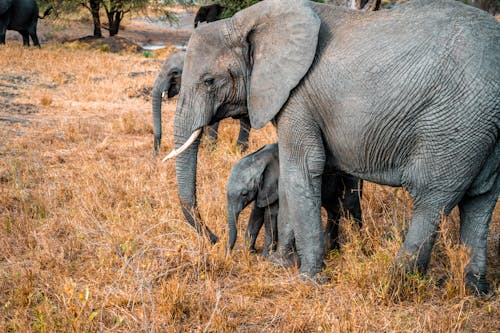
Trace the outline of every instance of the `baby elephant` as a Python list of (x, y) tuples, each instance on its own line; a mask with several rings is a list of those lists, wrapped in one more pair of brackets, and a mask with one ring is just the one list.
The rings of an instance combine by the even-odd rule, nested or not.
[[(256, 251), (255, 246), (256, 239), (263, 224), (265, 229), (263, 256), (267, 256), (269, 252), (275, 250), (277, 239), (277, 217), (279, 208), (278, 191), (279, 167), (279, 152), (277, 144), (271, 144), (263, 147), (257, 151), (241, 159), (234, 167), (227, 183), (227, 200), (229, 239), (229, 248), (233, 249), (237, 236), (236, 225), (240, 212), (252, 202), (254, 202), (245, 236), (251, 251)], [(353, 176), (324, 173), (322, 177), (322, 206), (326, 209), (328, 217), (326, 229), (330, 242), (329, 246), (330, 250), (339, 248), (338, 236), (339, 228), (339, 220), (344, 210), (361, 225), (362, 221), (360, 202), (362, 182)]]

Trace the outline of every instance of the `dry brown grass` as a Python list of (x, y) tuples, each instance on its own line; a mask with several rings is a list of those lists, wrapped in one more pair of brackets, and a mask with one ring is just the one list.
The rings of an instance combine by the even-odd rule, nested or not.
[[(337, 332), (492, 332), (500, 328), (500, 305), (497, 297), (478, 299), (469, 295), (463, 285), (463, 270), (468, 251), (457, 245), (458, 218), (456, 212), (443, 221), (428, 275), (406, 277), (406, 282), (397, 281), (388, 272), (401, 242), (401, 234), (411, 214), (411, 204), (404, 190), (367, 184), (362, 203), (365, 223), (360, 233), (344, 220), (342, 251), (328, 254), (326, 272), (332, 281), (320, 286), (297, 282), (296, 270), (276, 267), (245, 250), (240, 239), (232, 256), (227, 257), (223, 245), (212, 246), (197, 236), (184, 221), (177, 198), (174, 163), (161, 164), (151, 159), (152, 133), (150, 103), (139, 93), (152, 86), (162, 60), (144, 58), (139, 55), (114, 54), (49, 45), (40, 50), (23, 48), (12, 43), (0, 48), (0, 115), (13, 121), (0, 123), (0, 332), (92, 332), (97, 331), (130, 332), (147, 331), (168, 332), (204, 331)], [(200, 151), (199, 200), (203, 217), (221, 239), (226, 240), (225, 183), (232, 166), (242, 155), (236, 147), (237, 121), (227, 121), (222, 127), (218, 145), (204, 142)], [(500, 284), (497, 248), (500, 229), (500, 211), (497, 207), (491, 226), (489, 280), (497, 291)], [(164, 114), (164, 153), (172, 148), (172, 130), (175, 101), (167, 101)], [(251, 135), (250, 152), (276, 139), (274, 129), (269, 126)], [(245, 224), (240, 223), (240, 236)], [(247, 210), (241, 220), (249, 216)]]

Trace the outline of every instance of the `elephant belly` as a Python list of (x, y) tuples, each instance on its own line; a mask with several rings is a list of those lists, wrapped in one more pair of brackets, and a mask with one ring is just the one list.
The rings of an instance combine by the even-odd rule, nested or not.
[(336, 134), (325, 138), (328, 153), (327, 155), (326, 168), (340, 170), (347, 173), (362, 179), (380, 184), (392, 186), (401, 186), (403, 177), (402, 167), (398, 165), (389, 166), (364, 160), (364, 153), (365, 149), (359, 149), (363, 144), (350, 135)]

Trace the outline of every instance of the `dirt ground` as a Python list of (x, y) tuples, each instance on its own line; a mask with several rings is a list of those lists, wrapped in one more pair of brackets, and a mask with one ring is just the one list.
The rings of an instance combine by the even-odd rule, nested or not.
[[(130, 48), (137, 45), (139, 51), (144, 46), (168, 46), (185, 47), (193, 30), (194, 14), (188, 10), (177, 12), (177, 22), (170, 23), (152, 18), (144, 17), (137, 17), (131, 18), (126, 16), (122, 24), (122, 28), (116, 37), (110, 38), (107, 30), (103, 27), (103, 39), (99, 41), (99, 45), (106, 44), (111, 46), (113, 50), (120, 50), (124, 48)], [(88, 21), (71, 21), (70, 23), (65, 20), (53, 16), (49, 16), (38, 21), (38, 36), (42, 45), (52, 42), (66, 43), (78, 40), (88, 40), (93, 32), (92, 24)], [(22, 37), (18, 32), (8, 30), (6, 36), (6, 43), (22, 43)]]

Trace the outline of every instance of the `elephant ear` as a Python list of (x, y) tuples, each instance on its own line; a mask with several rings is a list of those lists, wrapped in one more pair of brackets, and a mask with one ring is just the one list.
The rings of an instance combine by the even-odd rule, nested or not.
[(319, 30), (321, 21), (310, 5), (309, 1), (303, 0), (264, 0), (236, 14), (231, 20), (242, 41), (249, 43), (248, 48), (250, 54), (249, 65), (249, 78), (247, 82), (247, 106), (252, 127), (258, 129), (274, 118), (286, 102), (290, 94), (307, 72), (313, 61), (315, 56)]
[(171, 98), (179, 94), (181, 85), (181, 79), (182, 69), (180, 72), (176, 72), (167, 77), (168, 81), (169, 81), (168, 88), (166, 87), (168, 91), (168, 98)]
[(272, 164), (266, 167), (263, 173), (258, 192), (256, 202), (257, 207), (263, 208), (268, 206), (272, 204), (278, 200), (279, 196), (278, 182), (279, 176), (279, 165), (276, 169)]

